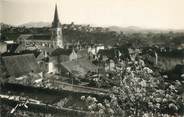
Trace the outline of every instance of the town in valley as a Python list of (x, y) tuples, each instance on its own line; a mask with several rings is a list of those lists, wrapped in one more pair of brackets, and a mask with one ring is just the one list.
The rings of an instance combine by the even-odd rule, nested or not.
[(0, 115), (3, 117), (184, 117), (184, 30), (168, 30), (146, 29), (131, 26), (124, 28), (113, 26), (108, 27), (79, 24), (73, 22), (66, 24), (62, 22), (62, 18), (59, 14), (63, 12), (59, 10), (57, 2), (53, 10), (52, 22), (41, 26), (34, 26), (30, 24), (17, 26), (1, 22), (0, 45)]

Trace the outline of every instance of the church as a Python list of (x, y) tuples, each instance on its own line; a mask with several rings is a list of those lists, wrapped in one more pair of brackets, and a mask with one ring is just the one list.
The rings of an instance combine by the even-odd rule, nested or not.
[(38, 50), (42, 53), (36, 58), (37, 62), (40, 66), (42, 68), (48, 73), (55, 74), (66, 74), (69, 72), (73, 73), (75, 70), (76, 72), (75, 73), (80, 73), (81, 70), (84, 77), (88, 72), (89, 71), (96, 71), (96, 67), (87, 59), (86, 60), (88, 54), (87, 51), (78, 49), (78, 51), (73, 45), (70, 45), (71, 46), (73, 46), (70, 48), (68, 43), (64, 42), (64, 40), (62, 30), (62, 26), (60, 22), (58, 13), (57, 4), (55, 7), (54, 17), (51, 26), (50, 30), (51, 30), (50, 34), (26, 34), (20, 35), (18, 39), (17, 40), (18, 45), (19, 43), (19, 48), (17, 49), (17, 53), (18, 53), (24, 50)]
[(59, 20), (58, 12), (57, 8), (57, 4), (55, 7), (55, 9), (54, 18), (52, 23), (51, 30), (51, 35), (41, 34), (24, 34), (20, 35), (18, 39), (17, 38), (17, 43), (20, 44), (24, 45), (26, 47), (30, 47), (28, 46), (33, 47), (40, 48), (44, 47), (55, 48), (53, 49), (58, 48), (64, 48), (65, 45), (64, 44), (62, 30), (62, 26)]

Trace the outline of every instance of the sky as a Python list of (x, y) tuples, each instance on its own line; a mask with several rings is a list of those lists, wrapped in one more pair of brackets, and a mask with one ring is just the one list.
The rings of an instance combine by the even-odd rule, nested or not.
[(58, 6), (59, 17), (62, 24), (74, 22), (76, 24), (89, 24), (99, 26), (119, 26), (123, 27), (132, 26), (136, 26), (145, 28), (176, 29), (184, 29), (184, 0), (0, 0), (0, 22), (9, 24), (18, 25), (30, 22), (52, 22), (54, 13), (54, 9), (56, 2)]

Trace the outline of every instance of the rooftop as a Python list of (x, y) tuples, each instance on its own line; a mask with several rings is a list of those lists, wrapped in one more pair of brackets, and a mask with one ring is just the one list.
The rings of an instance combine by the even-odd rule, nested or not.
[(65, 49), (59, 48), (55, 50), (54, 50), (51, 55), (53, 56), (66, 55), (70, 55), (71, 54), (73, 50), (71, 49)]
[(97, 67), (90, 62), (89, 60), (85, 59), (78, 59), (74, 61), (72, 61), (62, 62), (61, 65), (69, 72), (70, 72), (75, 75), (79, 77), (83, 77), (88, 73), (86, 72), (91, 71), (93, 72), (97, 71)]
[(3, 64), (7, 70), (8, 74), (11, 76), (16, 76), (16, 77), (27, 74), (31, 72), (37, 73), (41, 72), (41, 71), (37, 63), (36, 62), (35, 56), (32, 54), (23, 54), (25, 55), (20, 55), (8, 56), (2, 57), (2, 60)]
[(38, 35), (33, 35), (28, 38), (28, 40), (50, 40), (51, 39), (51, 35), (43, 34), (36, 34)]

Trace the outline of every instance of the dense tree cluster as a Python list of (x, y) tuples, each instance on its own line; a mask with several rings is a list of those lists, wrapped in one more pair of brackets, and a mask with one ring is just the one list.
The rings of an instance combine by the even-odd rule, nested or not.
[(140, 116), (141, 116), (146, 113), (159, 114), (167, 113), (168, 114), (175, 114), (175, 113), (179, 114), (183, 114), (184, 112), (184, 99), (180, 93), (183, 91), (181, 91), (183, 83), (183, 82), (179, 81), (169, 82), (164, 81), (164, 79), (159, 75), (155, 75), (154, 71), (147, 67), (145, 67), (142, 60), (136, 60), (134, 61), (129, 61), (124, 69), (126, 72), (123, 71), (124, 74), (120, 77), (121, 81), (120, 86), (115, 86), (114, 85), (113, 90), (117, 95), (117, 99), (119, 99), (120, 103), (119, 102), (120, 106), (123, 110), (126, 110), (129, 115)]

